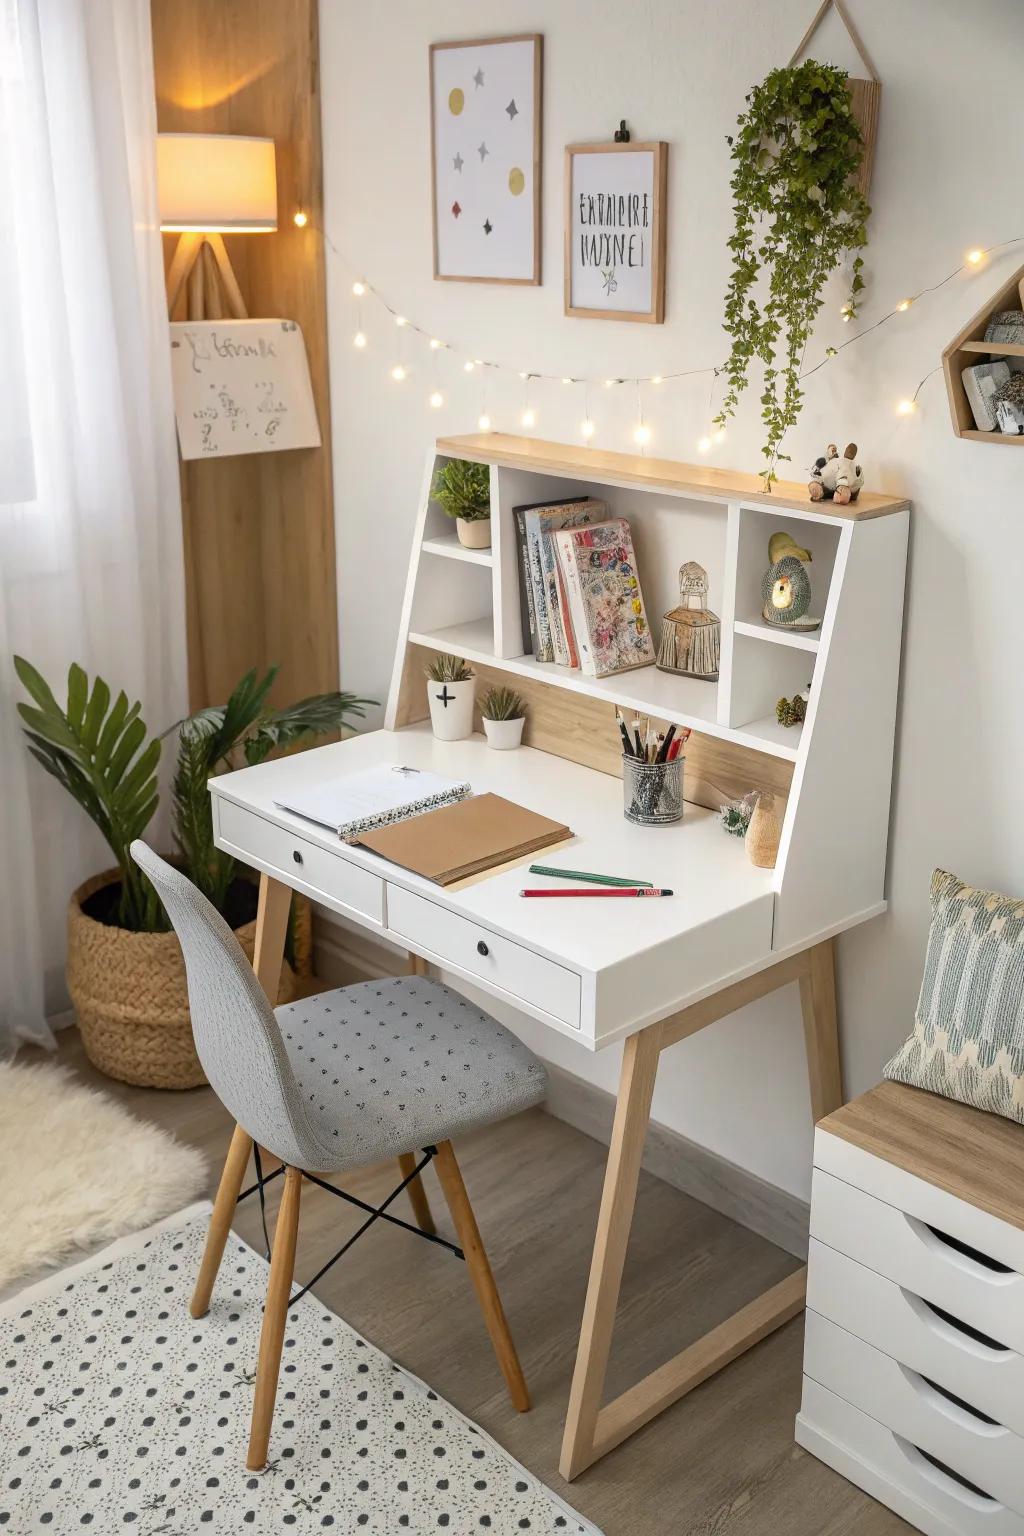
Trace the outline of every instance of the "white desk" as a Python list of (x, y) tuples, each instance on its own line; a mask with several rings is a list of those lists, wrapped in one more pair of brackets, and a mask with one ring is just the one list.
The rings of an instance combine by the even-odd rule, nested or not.
[[(435, 741), (426, 725), (396, 731), (381, 731), (223, 776), (211, 782), (217, 845), (262, 872), (255, 966), (262, 983), (279, 974), (290, 888), (487, 990), (591, 1050), (628, 1035), (562, 1459), (563, 1475), (573, 1477), (679, 1397), (801, 1310), (805, 1272), (787, 1279), (603, 1409), (601, 1397), (654, 1082), (661, 1050), (783, 983), (800, 980), (815, 1119), (841, 1102), (831, 940), (780, 958), (772, 949), (773, 874), (750, 866), (742, 843), (725, 835), (713, 813), (687, 804), (685, 821), (673, 828), (640, 829), (623, 820), (621, 781), (540, 750), (493, 753), (479, 736), (451, 744)], [(446, 889), (420, 879), (277, 807), (298, 785), (384, 762), (432, 768), (569, 823), (577, 838), (535, 857), (543, 862), (644, 878), (676, 888), (675, 897), (653, 902), (529, 902), (518, 897), (530, 859)]]

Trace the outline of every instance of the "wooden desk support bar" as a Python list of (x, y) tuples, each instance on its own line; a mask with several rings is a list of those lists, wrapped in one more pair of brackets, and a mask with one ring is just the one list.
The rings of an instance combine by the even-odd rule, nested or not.
[(830, 940), (735, 983), (626, 1039), (618, 1095), (576, 1364), (567, 1412), (560, 1466), (561, 1474), (570, 1481), (676, 1401), (800, 1312), (803, 1306), (807, 1271), (801, 1267), (605, 1406), (601, 1404), (658, 1063), (663, 1050), (789, 982), (799, 981), (813, 1116), (817, 1119), (842, 1103), (835, 997), (833, 945)]

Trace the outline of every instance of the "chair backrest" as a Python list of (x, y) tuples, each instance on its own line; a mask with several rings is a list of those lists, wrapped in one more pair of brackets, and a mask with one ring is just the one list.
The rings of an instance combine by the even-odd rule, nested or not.
[(137, 840), (131, 844), (132, 858), (153, 883), (177, 934), (185, 959), (192, 1030), (199, 1059), (214, 1091), (238, 1123), (259, 1143), (285, 1162), (303, 1168), (319, 1167), (325, 1154), (308, 1119), (274, 1014), (247, 958), (227, 923), (190, 880), (153, 852), (143, 841)]

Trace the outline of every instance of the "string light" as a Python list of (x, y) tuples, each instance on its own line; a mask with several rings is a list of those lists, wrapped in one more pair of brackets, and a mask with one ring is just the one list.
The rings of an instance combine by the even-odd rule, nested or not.
[(707, 454), (710, 450), (712, 445), (711, 438), (706, 435), (700, 438), (697, 444), (698, 453)]
[(308, 215), (300, 206), (295, 212), (293, 216), (293, 223), (298, 228), (304, 228), (308, 222)]
[(406, 318), (402, 315), (395, 315), (395, 323), (397, 327), (401, 328), (406, 326), (407, 322)]
[(479, 431), (486, 432), (491, 431), (491, 420), (488, 414), (485, 412), (480, 415), (478, 422)]
[(399, 363), (392, 368), (391, 373), (392, 379), (398, 382), (404, 381), (407, 375), (405, 367)]
[(896, 306), (896, 311), (902, 313), (907, 311), (913, 305), (913, 298), (903, 298)]
[(725, 427), (720, 427), (713, 433), (712, 442), (715, 444), (720, 444), (725, 440), (727, 435)]
[(430, 349), (435, 351), (442, 347), (442, 342), (436, 337), (432, 337), (429, 343)]
[(572, 378), (568, 376), (563, 376), (561, 380), (563, 385), (569, 385), (574, 382)]
[(582, 436), (586, 441), (593, 437), (595, 430), (595, 424), (589, 416), (582, 420), (580, 427), (580, 431)]
[(366, 286), (361, 280), (355, 280), (352, 285), (352, 292), (354, 296), (361, 297), (365, 295), (367, 291)]
[(362, 349), (366, 347), (367, 343), (367, 339), (365, 333), (361, 330), (357, 330), (353, 337), (353, 345), (358, 349)]
[(904, 416), (908, 416), (915, 413), (917, 409), (916, 399), (904, 398), (898, 402), (896, 408), (897, 414)]
[(979, 248), (973, 248), (966, 253), (966, 262), (972, 266), (977, 266), (981, 264), (984, 259), (985, 251)]
[(467, 359), (464, 364), (464, 371), (468, 373), (473, 372), (475, 365), (473, 361)]
[(444, 396), (440, 390), (434, 390), (429, 397), (429, 404), (434, 408), (439, 408), (443, 406), (444, 402)]
[(533, 408), (527, 407), (522, 413), (520, 420), (523, 427), (528, 428), (533, 428), (536, 424), (536, 416)]
[(660, 385), (663, 381), (663, 376), (657, 375), (651, 378), (650, 382), (654, 385)]
[(635, 429), (633, 435), (634, 440), (637, 444), (642, 446), (647, 444), (650, 440), (651, 434), (650, 428), (644, 423), (640, 422)]

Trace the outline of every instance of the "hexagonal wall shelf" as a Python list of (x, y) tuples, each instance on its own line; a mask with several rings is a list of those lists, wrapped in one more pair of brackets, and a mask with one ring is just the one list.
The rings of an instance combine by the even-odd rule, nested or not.
[(1024, 266), (986, 304), (944, 350), (942, 360), (954, 430), (957, 436), (975, 441), (1024, 446), (1024, 435), (1006, 435), (997, 430), (981, 430), (977, 427), (974, 413), (963, 382), (963, 370), (980, 363), (1012, 358), (1024, 358), (1024, 342), (998, 342), (985, 340), (986, 329), (993, 315), (1005, 310), (1024, 311)]

